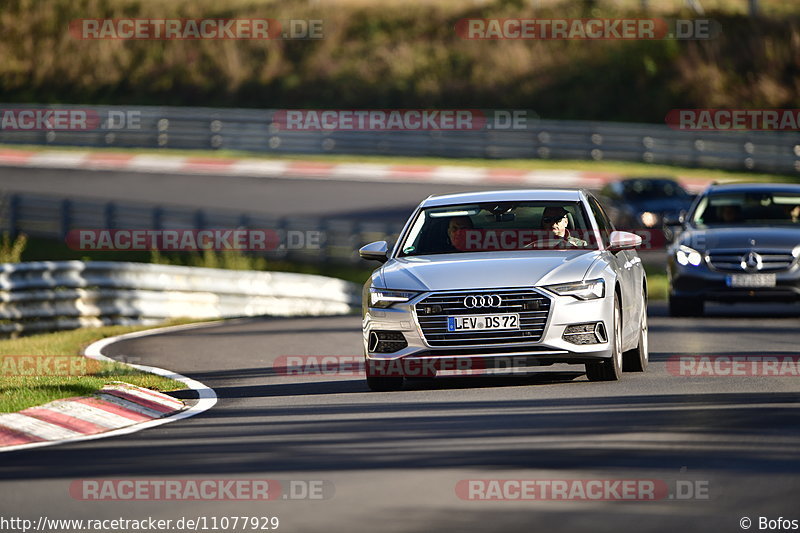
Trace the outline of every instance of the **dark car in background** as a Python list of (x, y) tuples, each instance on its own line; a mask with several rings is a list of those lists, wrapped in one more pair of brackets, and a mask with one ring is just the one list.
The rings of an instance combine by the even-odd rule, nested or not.
[(677, 218), (681, 212), (689, 209), (694, 198), (674, 178), (658, 178), (633, 178), (609, 182), (600, 192), (601, 198), (616, 226), (626, 230), (642, 228), (649, 229), (662, 229), (665, 218)]
[(710, 186), (698, 199), (690, 213), (681, 221), (682, 231), (668, 249), (669, 311), (672, 316), (693, 316), (702, 315), (705, 301), (732, 302), (795, 302), (800, 300), (800, 185), (786, 184), (729, 184)]

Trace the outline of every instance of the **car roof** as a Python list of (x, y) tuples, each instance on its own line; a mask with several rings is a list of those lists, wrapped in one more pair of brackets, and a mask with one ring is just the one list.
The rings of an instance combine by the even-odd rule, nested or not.
[(782, 183), (727, 183), (725, 184), (714, 184), (708, 187), (705, 194), (721, 192), (763, 192), (768, 193), (783, 192), (800, 193), (800, 184)]
[(421, 207), (429, 207), (453, 205), (468, 203), (523, 201), (551, 201), (576, 202), (582, 199), (584, 191), (579, 189), (518, 189), (514, 190), (505, 190), (470, 192), (441, 195), (432, 195), (422, 202)]

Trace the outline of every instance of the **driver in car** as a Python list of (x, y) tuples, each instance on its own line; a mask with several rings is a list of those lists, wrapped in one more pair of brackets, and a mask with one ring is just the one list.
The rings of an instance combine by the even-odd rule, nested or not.
[(543, 231), (544, 229), (546, 234), (543, 240), (544, 247), (562, 247), (566, 245), (574, 247), (585, 247), (589, 244), (581, 239), (571, 236), (567, 227), (569, 223), (568, 211), (562, 207), (547, 207), (544, 211), (541, 222)]
[(466, 216), (457, 216), (450, 219), (447, 228), (447, 241), (446, 245), (448, 250), (455, 251), (461, 251), (465, 245), (465, 235), (462, 231), (474, 229), (474, 225), (470, 217)]
[(791, 208), (789, 212), (790, 219), (792, 223), (799, 223), (800, 221), (800, 204), (798, 204)]

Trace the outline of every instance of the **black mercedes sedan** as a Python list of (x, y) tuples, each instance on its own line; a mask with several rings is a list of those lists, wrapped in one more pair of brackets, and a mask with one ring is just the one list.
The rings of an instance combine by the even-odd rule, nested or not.
[(637, 229), (642, 228), (660, 229), (667, 218), (676, 218), (681, 212), (689, 209), (694, 198), (675, 180), (670, 178), (629, 178), (608, 183), (598, 194), (609, 211), (615, 225), (619, 228)]
[(699, 197), (688, 214), (681, 220), (682, 230), (668, 249), (669, 311), (672, 316), (697, 316), (703, 314), (705, 301), (729, 302), (800, 301), (800, 184), (713, 184)]

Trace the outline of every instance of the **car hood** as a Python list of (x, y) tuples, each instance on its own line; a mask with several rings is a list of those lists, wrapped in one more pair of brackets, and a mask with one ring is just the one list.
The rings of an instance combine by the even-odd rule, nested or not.
[(723, 249), (768, 249), (791, 250), (800, 245), (800, 228), (751, 226), (746, 227), (738, 226), (693, 230), (685, 232), (681, 235), (680, 243), (698, 250)]
[(381, 275), (385, 288), (415, 290), (419, 291), (531, 286), (582, 280), (591, 266), (602, 254), (596, 250), (565, 250), (559, 251), (501, 252), (433, 255), (393, 259), (384, 265)]

